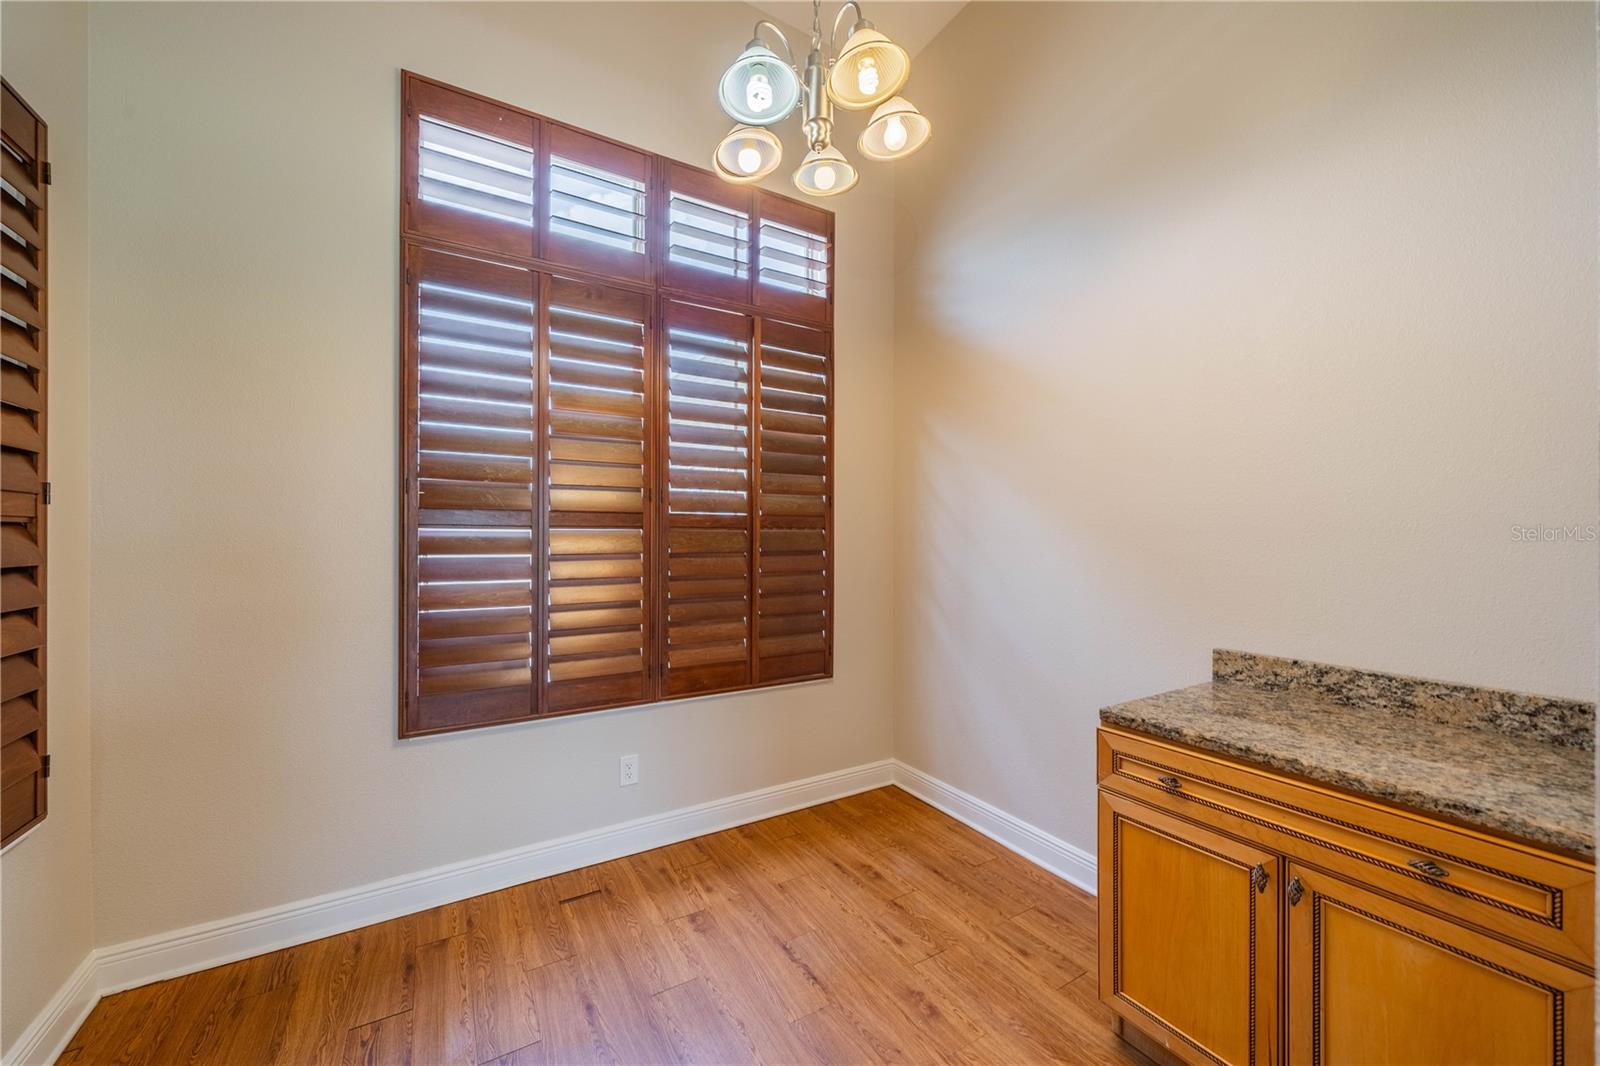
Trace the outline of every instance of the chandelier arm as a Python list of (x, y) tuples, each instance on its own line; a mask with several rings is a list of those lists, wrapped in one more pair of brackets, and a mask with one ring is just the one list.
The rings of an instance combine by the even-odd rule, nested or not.
[(846, 11), (853, 8), (858, 20), (864, 20), (865, 16), (857, 0), (845, 0), (836, 14), (831, 28), (829, 42), (829, 57), (826, 64), (831, 68), (836, 61), (837, 53), (837, 34), (841, 18)]
[(778, 37), (784, 48), (790, 66), (798, 75), (800, 72), (792, 46), (787, 37), (779, 26), (772, 21), (764, 19), (756, 23), (753, 33), (754, 37), (759, 39), (761, 30), (767, 28)]

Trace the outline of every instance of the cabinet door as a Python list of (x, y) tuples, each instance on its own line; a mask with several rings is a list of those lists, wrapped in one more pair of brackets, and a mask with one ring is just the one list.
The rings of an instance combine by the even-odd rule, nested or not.
[(1287, 891), (1289, 906), (1289, 1036), (1292, 1062), (1322, 1066), (1432, 1063), (1525, 1064), (1590, 1063), (1593, 1049), (1593, 977), (1327, 874), (1290, 864)]
[(1266, 1064), (1276, 1063), (1281, 858), (1123, 797), (1101, 792), (1099, 801), (1100, 863), (1100, 994), (1113, 1010), (1184, 1060), (1195, 1063)]

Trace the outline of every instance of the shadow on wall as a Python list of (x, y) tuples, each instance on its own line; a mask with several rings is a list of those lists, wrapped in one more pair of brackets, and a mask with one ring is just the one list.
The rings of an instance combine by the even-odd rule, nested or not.
[[(1381, 667), (1430, 671), (1426, 657), (1470, 663), (1470, 640), (1512, 651), (1497, 605), (1529, 578), (1560, 609), (1581, 607), (1555, 578), (1582, 565), (1515, 557), (1501, 520), (1521, 500), (1561, 507), (1575, 496), (1559, 459), (1576, 419), (1571, 319), (1543, 313), (1572, 292), (1560, 278), (1573, 202), (1562, 165), (1522, 157), (1566, 148), (1569, 125), (1528, 133), (1529, 105), (1570, 84), (1570, 62), (1548, 77), (1533, 64), (1561, 28), (1556, 15), (1410, 5), (980, 5), (971, 5), (921, 58), (915, 102), (937, 122), (937, 137), (897, 178), (897, 436), (900, 755), (1007, 810), (1081, 842), (1092, 838), (1092, 724), (1099, 705), (1205, 679), (1212, 644), (1254, 638), (1281, 652), (1399, 648)], [(1546, 260), (1501, 306), (1507, 252)], [(1508, 407), (1547, 421), (1531, 438), (1507, 421)], [(1063, 805), (1057, 781), (1081, 792)], [(1465, 550), (1441, 551), (1441, 532)]]

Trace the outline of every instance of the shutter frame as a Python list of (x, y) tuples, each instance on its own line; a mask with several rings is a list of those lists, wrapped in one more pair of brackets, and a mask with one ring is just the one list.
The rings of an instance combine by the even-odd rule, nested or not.
[[(755, 190), (748, 186), (730, 185), (706, 171), (669, 160), (665, 164), (663, 239), (660, 243), (662, 284), (676, 292), (746, 304), (753, 303), (753, 291), (755, 240)], [(746, 231), (747, 257), (743, 276), (718, 274), (673, 261), (673, 219), (674, 201), (680, 196), (710, 203), (733, 215), (742, 216)]]
[[(756, 414), (756, 494), (758, 523), (754, 639), (757, 683), (769, 685), (832, 675), (834, 576), (833, 362), (831, 330), (763, 318), (756, 361), (760, 406)], [(803, 441), (808, 437), (821, 437), (814, 450), (768, 447), (769, 432), (779, 441)]]
[[(652, 159), (646, 153), (560, 123), (545, 120), (540, 165), (539, 222), (543, 247), (542, 258), (560, 266), (635, 282), (649, 283), (653, 277), (655, 255), (652, 210)], [(557, 223), (553, 169), (557, 159), (567, 159), (638, 184), (643, 227), (639, 236), (642, 246), (637, 252), (629, 252), (563, 234)]]
[(23, 241), (0, 237), (0, 261), (11, 274), (0, 281), (0, 306), (6, 314), (0, 348), (8, 360), (0, 365), (0, 481), (0, 657), (0, 846), (8, 845), (45, 819), (48, 809), (47, 596), (48, 410), (48, 131), (45, 122), (0, 78), (0, 133), (3, 137), (1, 176), (23, 199), (0, 191), (1, 219)]
[[(653, 303), (646, 295), (595, 281), (547, 274), (541, 352), (546, 385), (541, 432), (546, 491), (543, 548), (546, 593), (541, 599), (547, 667), (541, 675), (545, 713), (555, 715), (641, 702), (654, 698), (656, 677), (653, 602), (654, 513), (648, 490), (654, 465)], [(637, 405), (625, 394), (633, 361), (624, 348), (637, 327), (639, 355)], [(638, 555), (637, 640), (627, 636), (634, 610), (627, 555)], [(639, 446), (636, 467), (628, 456), (634, 407), (638, 406)], [(637, 528), (626, 500), (636, 468), (639, 485)], [(584, 314), (616, 315), (616, 319), (582, 332)], [(638, 670), (627, 670), (627, 649), (638, 647)], [(610, 363), (582, 364), (585, 347)], [(565, 419), (586, 418), (592, 424), (556, 424), (558, 409)], [(578, 382), (587, 374), (595, 387), (585, 390)], [(564, 338), (559, 356), (555, 367), (558, 333)], [(637, 550), (630, 531), (638, 529)]]
[[(663, 534), (659, 559), (665, 587), (656, 611), (663, 636), (662, 696), (668, 698), (743, 689), (753, 685), (752, 634), (755, 618), (751, 592), (755, 566), (750, 417), (754, 378), (752, 365), (756, 320), (747, 313), (668, 299), (662, 318), (662, 400), (667, 410), (660, 426), (663, 472), (660, 511)], [(674, 330), (720, 338), (727, 346), (706, 345), (705, 355), (743, 361), (742, 376), (746, 408), (739, 419), (705, 427), (685, 425), (675, 437), (672, 376)], [(742, 435), (746, 452), (740, 465), (720, 467), (723, 472), (738, 469), (744, 477), (743, 513), (719, 513), (692, 509), (692, 499), (675, 511), (674, 498), (706, 490), (693, 488), (692, 476), (719, 478), (719, 469), (708, 464), (735, 458), (717, 454)], [(687, 388), (677, 394), (681, 414), (719, 400), (693, 396)], [(676, 481), (672, 466), (675, 451), (685, 466), (709, 467)], [(699, 360), (687, 338), (677, 363), (685, 367)]]
[[(407, 74), (403, 85), (402, 178), (402, 232), (472, 248), (488, 253), (528, 257), (538, 256), (539, 212), (545, 183), (539, 162), (543, 143), (538, 122), (528, 114), (463, 91)], [(468, 214), (426, 200), (420, 192), (422, 124), (431, 117), (465, 130), (513, 145), (530, 154), (532, 202), (529, 206), (529, 223), (524, 227)]]
[[(532, 302), (530, 317), (541, 311), (540, 275), (526, 267), (408, 242), (403, 290), (405, 351), (401, 457), (403, 496), (401, 683), (401, 735), (408, 736), (531, 719), (538, 715), (538, 612), (540, 580), (537, 565), (537, 440), (531, 433), (541, 393), (536, 371), (537, 317), (528, 318), (526, 389), (530, 438), (524, 443), (498, 430), (437, 428), (430, 420), (424, 388), (451, 396), (450, 385), (435, 386), (424, 371), (472, 383), (475, 374), (507, 370), (515, 361), (508, 355), (493, 365), (471, 351), (459, 360), (448, 342), (438, 345), (441, 355), (424, 355), (421, 314), (427, 284), (480, 293), (479, 303), (513, 299), (520, 291)], [(492, 587), (511, 594), (471, 591), (471, 601), (425, 600), (428, 579), (516, 581), (484, 558), (517, 554), (523, 539), (525, 533), (528, 567), (526, 620), (518, 620), (515, 601), (522, 598), (512, 583)], [(527, 455), (526, 511), (515, 509), (518, 482), (505, 482), (509, 495), (491, 481), (453, 480), (423, 466), (428, 444), (438, 444), (443, 462), (478, 462), (488, 468), (482, 479), (502, 477), (501, 469), (514, 468), (517, 455), (467, 449), (499, 447)], [(473, 655), (465, 649), (481, 646), (502, 652), (525, 640), (531, 656), (519, 688), (512, 660)], [(472, 615), (439, 615), (441, 627), (429, 633), (424, 623), (431, 607), (444, 611), (478, 609)], [(477, 562), (437, 576), (426, 572), (428, 565), (450, 566), (454, 554), (472, 558)], [(459, 314), (464, 308), (444, 303), (443, 314)], [(444, 491), (441, 500), (429, 500), (433, 485)], [(513, 382), (496, 379), (495, 388), (507, 388)], [(438, 681), (437, 691), (428, 692), (430, 676)], [(472, 498), (487, 493), (499, 496), (485, 501)], [(500, 402), (518, 402), (508, 393)]]
[[(796, 318), (831, 326), (832, 322), (835, 267), (834, 216), (825, 210), (761, 190), (756, 197), (756, 215), (753, 238), (756, 246), (753, 271), (755, 278), (753, 303), (764, 312), (783, 318)], [(820, 293), (799, 292), (762, 282), (762, 253), (771, 249), (772, 233), (766, 228), (769, 224), (815, 236), (824, 246), (825, 277)]]

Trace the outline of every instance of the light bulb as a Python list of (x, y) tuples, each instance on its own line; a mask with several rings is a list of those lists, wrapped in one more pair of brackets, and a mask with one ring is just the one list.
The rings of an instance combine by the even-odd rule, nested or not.
[(857, 80), (859, 90), (863, 95), (872, 96), (878, 92), (879, 86), (879, 72), (874, 57), (866, 56), (861, 59), (858, 69)]
[(753, 174), (758, 170), (761, 164), (761, 155), (757, 148), (747, 144), (737, 152), (736, 161), (738, 167), (744, 174)]
[(824, 165), (817, 168), (814, 173), (814, 183), (816, 188), (823, 191), (831, 190), (837, 182), (837, 173), (832, 165)]
[(759, 113), (770, 109), (773, 103), (773, 92), (771, 83), (765, 72), (765, 68), (757, 68), (750, 78), (746, 90), (746, 102), (751, 111)]
[(901, 118), (897, 115), (890, 117), (885, 126), (884, 133), (884, 146), (891, 152), (898, 151), (905, 147), (908, 139), (908, 132)]

